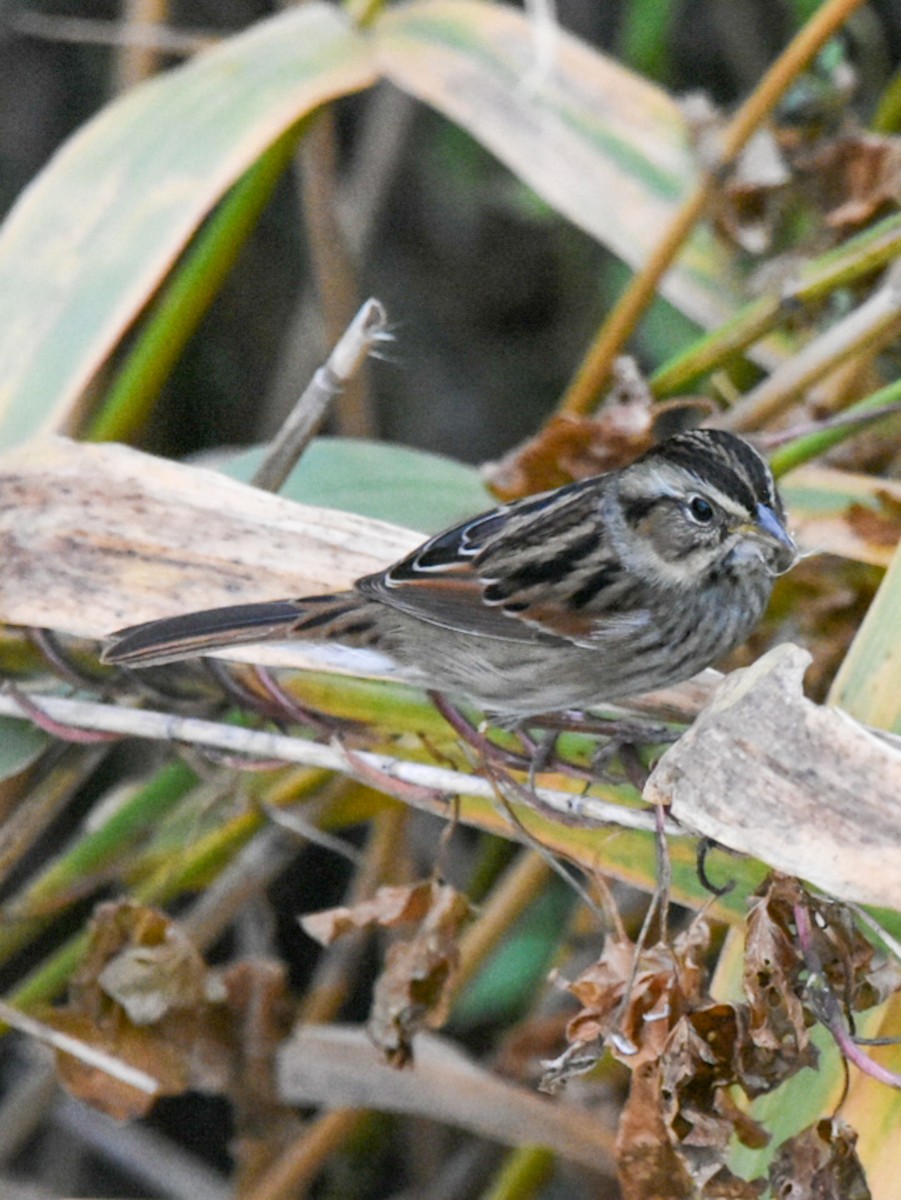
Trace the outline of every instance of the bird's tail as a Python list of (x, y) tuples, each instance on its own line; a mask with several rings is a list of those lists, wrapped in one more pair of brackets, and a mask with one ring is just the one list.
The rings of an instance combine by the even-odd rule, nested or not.
[(368, 607), (367, 602), (354, 591), (301, 599), (252, 603), (205, 610), (143, 623), (119, 630), (110, 636), (103, 649), (102, 661), (111, 664), (144, 667), (200, 656), (215, 649), (266, 640), (282, 640), (290, 638), (330, 639), (365, 635), (367, 622), (359, 610)]

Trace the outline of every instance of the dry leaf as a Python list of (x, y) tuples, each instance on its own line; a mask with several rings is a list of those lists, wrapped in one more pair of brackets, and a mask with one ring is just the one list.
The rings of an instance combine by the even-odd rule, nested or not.
[(613, 382), (602, 406), (594, 417), (553, 416), (538, 434), (510, 452), (496, 463), (486, 464), (482, 472), (493, 492), (505, 501), (514, 500), (620, 467), (632, 461), (662, 438), (699, 423), (710, 413), (711, 407), (705, 399), (680, 398), (656, 404), (646, 384), (632, 358), (623, 357), (616, 360)]
[(699, 1002), (702, 979), (702, 958), (709, 941), (709, 931), (705, 921), (692, 922), (688, 931), (678, 937), (672, 947), (659, 943), (643, 951), (633, 977), (634, 944), (622, 937), (608, 936), (601, 958), (570, 984), (570, 989), (583, 1006), (567, 1026), (567, 1039), (572, 1046), (587, 1045), (616, 1035), (610, 1043), (611, 1052), (634, 1071), (645, 1062), (659, 1058), (673, 1025), (683, 1011)]
[(770, 1168), (770, 1186), (774, 1197), (809, 1197), (813, 1200), (871, 1200), (871, 1195), (856, 1149), (857, 1134), (838, 1117), (818, 1121), (782, 1144)]
[(852, 504), (846, 512), (845, 518), (857, 536), (875, 544), (894, 548), (901, 538), (901, 497), (886, 488), (880, 488), (875, 495), (880, 508), (876, 509), (860, 504)]
[[(68, 1006), (43, 1013), (46, 1023), (149, 1073), (158, 1083), (158, 1095), (173, 1095), (191, 1089), (232, 1096), (239, 1113), (264, 1120), (266, 1097), (274, 1105), (273, 1065), (276, 1046), (287, 1030), (284, 1007), (285, 982), (283, 969), (267, 964), (236, 964), (221, 974), (210, 971), (177, 924), (158, 911), (130, 902), (99, 905), (92, 920), (88, 950), (70, 983)], [(58, 1058), (61, 1078), (72, 1093), (119, 1119), (143, 1115), (156, 1099), (62, 1053)]]
[[(612, 1054), (631, 1070), (630, 1090), (617, 1137), (618, 1168), (623, 1195), (630, 1200), (682, 1200), (687, 1197), (753, 1199), (764, 1191), (764, 1180), (745, 1181), (725, 1166), (732, 1138), (757, 1149), (769, 1142), (768, 1131), (739, 1108), (728, 1091), (736, 1085), (749, 1098), (773, 1091), (804, 1067), (815, 1067), (818, 1058), (809, 1036), (821, 990), (825, 986), (845, 1009), (873, 1005), (897, 982), (873, 970), (873, 953), (846, 906), (812, 897), (793, 879), (771, 876), (754, 900), (748, 923), (744, 967), (745, 1003), (718, 1003), (708, 995), (703, 960), (708, 938), (705, 923), (698, 918), (670, 947), (658, 945), (643, 952), (633, 968), (634, 948), (623, 935), (609, 936), (601, 959), (569, 986), (584, 1006), (568, 1025), (569, 1051), (553, 1064), (548, 1077), (553, 1085), (595, 1064), (605, 1041)], [(811, 972), (796, 930), (798, 907), (808, 910), (811, 945), (806, 948), (819, 959), (817, 988), (812, 987)]]
[(802, 899), (802, 889), (792, 880), (778, 880), (765, 885), (760, 896), (753, 901), (747, 925), (744, 970), (744, 988), (749, 1000), (748, 1050), (742, 1061), (743, 1085), (748, 1095), (762, 1094), (804, 1066), (816, 1066), (818, 1054), (810, 1042), (807, 1019), (801, 997), (801, 976), (805, 967), (792, 927), (792, 901)]
[(384, 967), (375, 987), (368, 1029), (373, 1040), (382, 1050), (391, 1066), (403, 1067), (413, 1059), (412, 1038), (419, 1029), (439, 1027), (446, 1019), (450, 1003), (449, 986), (459, 958), (458, 934), (471, 913), (467, 898), (447, 884), (433, 883), (430, 907), (410, 941), (394, 943), (389, 950)]
[(860, 225), (874, 217), (887, 206), (896, 206), (901, 196), (901, 139), (869, 133), (853, 133), (832, 140), (812, 154), (796, 159), (797, 168), (810, 179), (822, 205), (827, 209), (825, 220), (828, 226), (839, 229)]
[(350, 907), (341, 906), (300, 917), (300, 924), (306, 933), (324, 946), (330, 945), (338, 938), (350, 932), (376, 926), (393, 927), (399, 924), (422, 920), (434, 903), (436, 885), (431, 879), (406, 886), (381, 886), (372, 898)]
[[(205, 469), (177, 464), (118, 445), (81, 444), (49, 437), (0, 456), (0, 555), (7, 566), (0, 577), (0, 621), (48, 628), (97, 640), (123, 625), (206, 607), (324, 592), (349, 586), (358, 576), (380, 569), (417, 546), (422, 536), (379, 521), (284, 500)], [(303, 661), (286, 646), (251, 653), (254, 661), (297, 666)]]
[(166, 930), (165, 941), (158, 946), (128, 946), (107, 963), (97, 977), (97, 981), (105, 994), (120, 1004), (134, 1025), (154, 1024), (170, 1011), (192, 1007), (208, 999), (224, 999), (224, 992), (220, 986), (211, 988), (206, 965), (196, 948), (177, 926), (173, 925)]
[(774, 649), (751, 667), (728, 676), (692, 728), (660, 759), (643, 793), (648, 803), (670, 807), (671, 814), (687, 829), (763, 861), (778, 870), (806, 879), (837, 898), (901, 908), (901, 752), (838, 710), (816, 705), (803, 697), (802, 680), (811, 655), (787, 643)]

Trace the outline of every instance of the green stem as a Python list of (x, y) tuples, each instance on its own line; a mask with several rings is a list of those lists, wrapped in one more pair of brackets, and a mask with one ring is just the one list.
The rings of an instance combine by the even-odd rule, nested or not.
[[(819, 456), (835, 445), (860, 432), (860, 426), (850, 423), (812, 432), (776, 450), (769, 459), (774, 474), (778, 477)], [(849, 418), (877, 410), (901, 401), (901, 379), (879, 390), (845, 410), (843, 415)], [(886, 418), (897, 417), (897, 413), (886, 414)]]
[(651, 391), (658, 398), (676, 394), (772, 331), (796, 308), (821, 302), (837, 289), (851, 285), (889, 263), (901, 254), (901, 215), (896, 214), (809, 263), (802, 271), (800, 282), (778, 295), (766, 296), (746, 306), (720, 328), (703, 337), (658, 369), (650, 379)]
[(52, 864), (19, 895), (13, 897), (3, 905), (4, 924), (0, 924), (0, 962), (4, 961), (56, 919), (69, 900), (83, 892), (83, 886), (142, 832), (150, 827), (194, 786), (197, 777), (182, 762), (174, 762), (163, 768), (146, 786), (142, 787), (98, 829), (79, 838), (69, 851)]

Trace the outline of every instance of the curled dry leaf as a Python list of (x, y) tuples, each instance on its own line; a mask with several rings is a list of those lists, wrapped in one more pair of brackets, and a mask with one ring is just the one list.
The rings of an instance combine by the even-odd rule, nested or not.
[(870, 1200), (871, 1194), (856, 1149), (857, 1134), (838, 1117), (822, 1119), (781, 1144), (770, 1168), (769, 1177), (773, 1197), (814, 1197), (818, 1200)]
[(412, 1040), (415, 1033), (422, 1028), (439, 1028), (446, 1020), (450, 1004), (450, 984), (459, 960), (458, 934), (470, 915), (470, 906), (466, 897), (448, 885), (435, 883), (431, 905), (411, 940), (394, 944), (389, 950), (384, 967), (375, 987), (368, 1029), (373, 1041), (381, 1048), (391, 1066), (402, 1067), (411, 1062), (413, 1054)]
[(728, 676), (692, 728), (664, 754), (651, 775), (643, 795), (649, 803), (669, 807), (671, 814), (686, 828), (740, 852), (754, 856), (778, 870), (807, 879), (826, 892), (841, 899), (899, 908), (901, 899), (901, 752), (840, 711), (815, 704), (803, 697), (802, 680), (811, 655), (787, 643), (774, 649), (751, 667)]
[(813, 152), (795, 160), (799, 171), (810, 180), (820, 203), (826, 209), (825, 224), (836, 229), (845, 229), (861, 225), (889, 206), (895, 207), (901, 199), (901, 139), (869, 133), (850, 133), (829, 141)]
[(421, 1028), (438, 1028), (446, 1018), (449, 1001), (448, 987), (459, 958), (458, 933), (470, 914), (469, 900), (450, 885), (431, 879), (407, 886), (382, 886), (371, 899), (350, 907), (339, 907), (300, 918), (303, 929), (325, 946), (351, 931), (378, 926), (392, 928), (400, 924), (418, 923), (418, 928), (410, 940), (392, 944), (375, 987), (369, 1025), (370, 1035), (392, 1066), (403, 1067), (412, 1060), (412, 1036)]
[[(274, 1104), (273, 1065), (276, 1046), (287, 1032), (284, 1005), (285, 983), (282, 969), (268, 964), (236, 964), (220, 975), (210, 970), (179, 927), (162, 913), (130, 902), (99, 905), (92, 922), (88, 951), (71, 981), (67, 1007), (46, 1010), (42, 1017), (50, 1025), (149, 1073), (158, 1083), (158, 1095), (173, 1095), (192, 1089), (231, 1096), (239, 1113), (261, 1114), (264, 1095)], [(62, 1082), (73, 1094), (120, 1120), (145, 1114), (156, 1099), (65, 1054), (57, 1056)]]
[(749, 1043), (754, 1050), (743, 1063), (743, 1085), (749, 1095), (754, 1096), (768, 1091), (800, 1065), (816, 1066), (817, 1052), (810, 1042), (807, 1018), (801, 996), (804, 964), (792, 927), (792, 897), (804, 895), (794, 880), (780, 880), (763, 889), (753, 902), (747, 925), (744, 968), (744, 988), (749, 1000)]
[(600, 959), (571, 983), (570, 989), (583, 1006), (567, 1027), (567, 1039), (571, 1045), (585, 1045), (611, 1038), (610, 1051), (634, 1070), (646, 1062), (659, 1058), (674, 1022), (684, 1011), (700, 1002), (703, 979), (702, 959), (709, 942), (709, 931), (705, 922), (698, 920), (671, 946), (659, 943), (642, 951), (633, 979), (634, 943), (622, 936), (608, 938)]
[(620, 467), (632, 461), (662, 438), (699, 423), (711, 412), (711, 406), (707, 400), (681, 398), (657, 404), (632, 358), (622, 357), (615, 362), (613, 383), (602, 407), (594, 417), (553, 416), (538, 434), (510, 452), (497, 462), (483, 467), (483, 474), (493, 492), (505, 501), (514, 500)]
[(300, 917), (300, 924), (306, 933), (324, 946), (330, 945), (341, 936), (354, 931), (378, 926), (391, 928), (400, 924), (421, 921), (434, 903), (437, 884), (430, 879), (412, 885), (380, 887), (372, 898), (350, 907), (340, 906)]
[(743, 1085), (743, 1058), (752, 1054), (747, 1006), (715, 1003), (708, 995), (703, 959), (709, 938), (706, 922), (697, 919), (671, 946), (659, 945), (644, 950), (633, 972), (634, 945), (622, 936), (609, 938), (601, 960), (570, 985), (584, 1007), (569, 1023), (570, 1050), (550, 1069), (544, 1085), (557, 1086), (571, 1074), (588, 1069), (598, 1060), (605, 1039), (612, 1054), (631, 1070), (630, 1091), (618, 1131), (617, 1152), (621, 1187), (628, 1200), (665, 1200), (695, 1196), (729, 1196), (749, 1200), (761, 1194), (761, 1183), (739, 1180), (724, 1166), (729, 1143), (734, 1134), (747, 1144), (765, 1144), (768, 1135), (732, 1103), (726, 1090), (735, 1083)]
[(796, 880), (776, 875), (767, 880), (752, 903), (745, 946), (744, 979), (746, 1003), (719, 1003), (708, 994), (703, 958), (708, 932), (700, 918), (670, 947), (657, 945), (643, 952), (633, 968), (635, 947), (623, 936), (610, 937), (601, 959), (569, 986), (584, 1006), (567, 1027), (571, 1049), (552, 1066), (547, 1078), (553, 1085), (596, 1064), (605, 1041), (612, 1054), (631, 1070), (630, 1090), (618, 1133), (617, 1150), (621, 1187), (627, 1200), (681, 1200), (686, 1197), (752, 1199), (762, 1193), (764, 1181), (738, 1179), (725, 1165), (732, 1137), (755, 1149), (766, 1145), (770, 1134), (737, 1106), (728, 1089), (737, 1086), (749, 1099), (774, 1090), (804, 1067), (815, 1067), (818, 1056), (808, 1034), (817, 1017), (817, 995), (811, 987), (811, 972), (795, 921), (799, 906), (806, 908), (822, 979), (844, 1011), (872, 1006), (897, 985), (897, 972), (886, 980), (883, 968), (874, 968), (872, 949), (856, 928), (852, 914), (844, 905), (810, 896)]

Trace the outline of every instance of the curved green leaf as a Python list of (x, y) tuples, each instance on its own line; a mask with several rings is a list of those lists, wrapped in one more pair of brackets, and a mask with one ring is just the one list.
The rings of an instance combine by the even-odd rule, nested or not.
[(282, 133), (323, 102), (370, 85), (375, 80), (367, 43), (336, 7), (313, 1), (263, 22), (132, 91), (100, 113), (65, 144), (15, 206), (0, 234), (0, 443), (10, 445), (39, 431), (67, 429), (72, 405), (120, 337), (144, 305), (205, 216), (225, 192)]
[[(373, 26), (379, 66), (394, 83), (437, 109), (480, 141), (548, 203), (635, 268), (641, 265), (697, 179), (698, 170), (679, 105), (662, 90), (559, 29), (543, 36), (524, 14), (506, 6), (469, 0), (418, 0), (387, 10)], [(717, 325), (728, 315), (739, 289), (727, 251), (704, 226), (698, 228), (660, 290), (675, 306), (705, 327)]]

